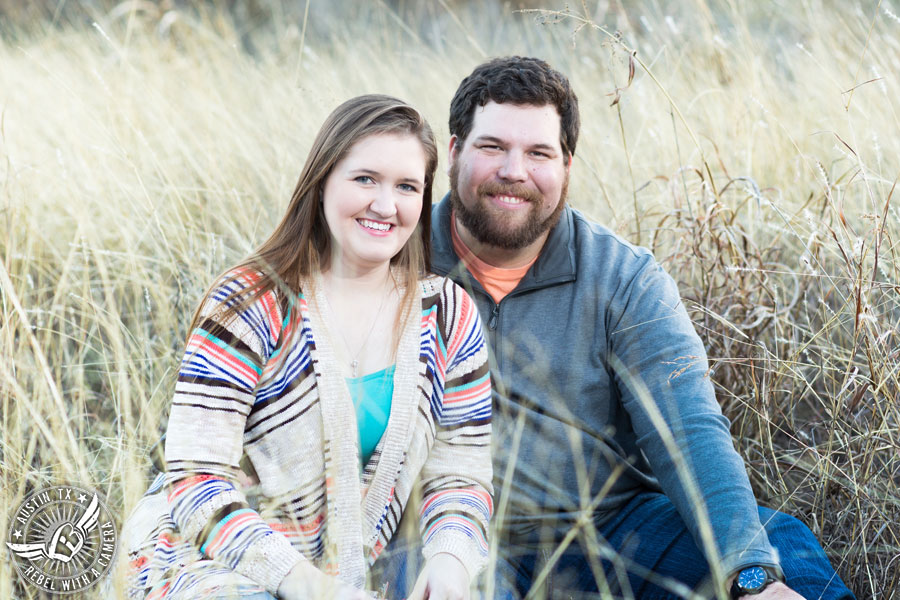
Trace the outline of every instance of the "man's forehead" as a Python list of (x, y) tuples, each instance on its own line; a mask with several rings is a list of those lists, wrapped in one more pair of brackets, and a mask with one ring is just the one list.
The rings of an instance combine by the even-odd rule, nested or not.
[(538, 105), (534, 104), (500, 103), (491, 101), (484, 105), (476, 107), (473, 114), (473, 123), (469, 138), (485, 136), (502, 138), (511, 136), (530, 139), (537, 143), (550, 143), (558, 147), (561, 127), (560, 116), (555, 106), (551, 104)]
[(480, 115), (501, 113), (536, 113), (538, 112), (550, 114), (558, 121), (560, 116), (555, 105), (549, 103), (543, 104), (508, 102), (504, 102), (500, 103), (490, 99), (486, 104), (480, 105), (475, 107), (473, 113), (475, 119), (478, 119)]

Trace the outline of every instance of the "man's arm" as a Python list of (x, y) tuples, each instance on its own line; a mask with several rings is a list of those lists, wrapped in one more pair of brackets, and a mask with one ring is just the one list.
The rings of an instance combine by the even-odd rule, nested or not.
[(713, 565), (719, 565), (722, 578), (748, 565), (778, 566), (777, 557), (759, 520), (757, 507), (742, 460), (734, 448), (727, 420), (722, 414), (709, 379), (706, 352), (681, 301), (676, 285), (648, 253), (637, 272), (617, 290), (608, 308), (608, 360), (624, 406), (630, 416), (638, 445), (646, 457), (663, 490), (675, 506), (698, 545)]

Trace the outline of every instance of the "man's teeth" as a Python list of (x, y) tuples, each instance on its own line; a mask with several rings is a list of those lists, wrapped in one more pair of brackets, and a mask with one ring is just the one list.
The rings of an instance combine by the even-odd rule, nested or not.
[(357, 220), (364, 227), (380, 231), (389, 231), (392, 225), (385, 223), (381, 223), (363, 219)]
[(501, 195), (496, 197), (496, 199), (501, 202), (511, 204), (520, 204), (524, 202), (522, 198), (511, 196)]

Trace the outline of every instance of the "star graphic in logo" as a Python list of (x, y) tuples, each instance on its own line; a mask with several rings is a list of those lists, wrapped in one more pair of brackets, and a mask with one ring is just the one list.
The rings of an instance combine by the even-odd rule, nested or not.
[(20, 530), (16, 530), (13, 534), (13, 536), (17, 539), (21, 538), (22, 536), (22, 534)]
[(84, 503), (87, 499), (87, 498), (84, 494), (80, 494), (78, 497), (79, 504), (80, 503)]

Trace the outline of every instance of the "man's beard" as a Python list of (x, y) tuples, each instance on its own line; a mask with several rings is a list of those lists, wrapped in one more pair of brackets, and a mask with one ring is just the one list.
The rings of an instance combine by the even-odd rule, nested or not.
[[(568, 174), (567, 172), (560, 192), (560, 200), (551, 214), (542, 220), (540, 214), (540, 208), (545, 201), (544, 196), (537, 191), (520, 184), (509, 184), (493, 181), (481, 183), (476, 190), (476, 198), (474, 206), (470, 208), (464, 205), (459, 195), (459, 170), (456, 162), (450, 167), (450, 199), (453, 212), (463, 226), (479, 243), (507, 250), (516, 250), (526, 247), (534, 242), (543, 234), (555, 226), (565, 205), (568, 186)], [(507, 227), (493, 209), (487, 205), (489, 195), (507, 195), (521, 198), (529, 204), (526, 221), (517, 227), (513, 228)]]

